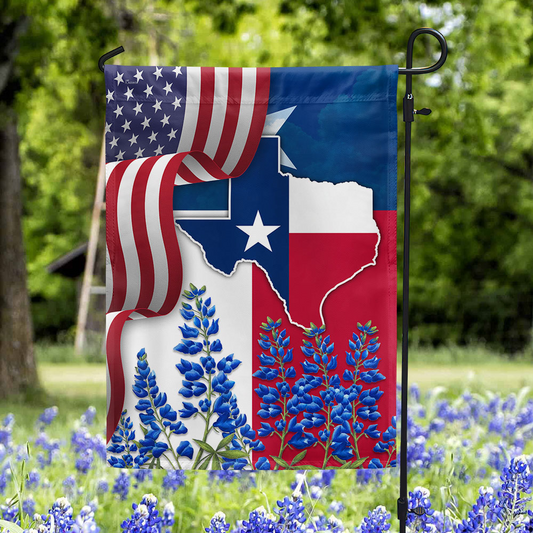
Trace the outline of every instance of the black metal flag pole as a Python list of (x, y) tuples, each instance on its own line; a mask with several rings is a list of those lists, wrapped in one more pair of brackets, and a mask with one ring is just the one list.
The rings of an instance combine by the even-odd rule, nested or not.
[[(408, 40), (406, 60), (406, 68), (399, 68), (399, 75), (406, 75), (406, 93), (403, 100), (403, 119), (405, 123), (405, 173), (404, 196), (404, 245), (403, 270), (402, 350), (401, 426), (400, 439), (400, 496), (397, 503), (398, 518), (400, 522), (400, 533), (405, 533), (408, 513), (423, 514), (423, 509), (408, 509), (407, 471), (407, 423), (408, 383), (408, 339), (409, 277), (410, 216), (411, 153), (411, 126), (416, 114), (429, 115), (432, 111), (426, 108), (417, 111), (414, 107), (414, 100), (412, 92), (412, 76), (432, 73), (441, 68), (447, 59), (447, 44), (443, 35), (436, 30), (429, 28), (419, 28), (412, 32)], [(427, 34), (435, 37), (439, 42), (441, 49), (441, 55), (438, 61), (430, 67), (413, 68), (413, 47), (415, 39), (422, 34)], [(123, 52), (125, 48), (121, 46), (101, 56), (98, 62), (99, 69), (103, 72), (105, 61)]]
[[(423, 508), (408, 509), (408, 488), (407, 475), (408, 471), (407, 458), (407, 442), (408, 438), (407, 423), (408, 388), (408, 356), (409, 280), (410, 223), (411, 152), (411, 139), (412, 123), (416, 114), (429, 115), (432, 110), (425, 108), (417, 111), (414, 107), (414, 100), (412, 92), (412, 76), (431, 73), (436, 71), (445, 63), (447, 56), (447, 44), (443, 35), (436, 30), (429, 28), (420, 28), (412, 32), (408, 40), (406, 60), (406, 68), (399, 68), (399, 74), (406, 76), (406, 91), (403, 101), (403, 119), (405, 123), (405, 171), (404, 194), (404, 240), (403, 273), (402, 324), (402, 363), (401, 396), (400, 469), (400, 496), (397, 502), (397, 511), (400, 524), (400, 533), (405, 533), (407, 516), (411, 512), (421, 516), (425, 512)], [(441, 48), (441, 55), (438, 61), (430, 67), (418, 68), (413, 68), (413, 47), (416, 37), (422, 34), (428, 34), (433, 36), (439, 41)]]

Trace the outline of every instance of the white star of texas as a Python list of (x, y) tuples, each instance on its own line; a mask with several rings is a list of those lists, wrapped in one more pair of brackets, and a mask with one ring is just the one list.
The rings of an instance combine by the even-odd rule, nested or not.
[(105, 126), (105, 134), (110, 133), (111, 131), (111, 124), (106, 123)]
[(126, 90), (125, 97), (126, 95), (128, 102), (131, 96), (132, 99), (133, 97), (133, 88), (129, 88)]
[(125, 120), (124, 124), (121, 127), (123, 128), (123, 132), (127, 132), (125, 131), (130, 130), (130, 127), (131, 121)]
[(249, 236), (245, 249), (245, 252), (256, 244), (260, 244), (270, 251), (272, 251), (268, 237), (273, 232), (281, 226), (265, 226), (263, 223), (259, 210), (258, 209), (254, 222), (252, 226), (238, 226), (236, 227)]
[(131, 147), (135, 142), (136, 145), (137, 141), (138, 135), (136, 135), (132, 134), (132, 136), (129, 140), (130, 144)]
[(177, 130), (175, 130), (172, 128), (170, 133), (168, 134), (167, 134), (169, 138), (169, 140), (174, 139), (176, 136)]
[(137, 79), (137, 83), (138, 82), (143, 79), (143, 73), (142, 69), (140, 72), (137, 68), (136, 70), (136, 74), (133, 76)]
[(155, 67), (155, 71), (154, 74), (157, 80), (158, 79), (160, 78), (158, 77), (162, 77), (162, 72), (161, 74), (162, 68)]
[(117, 82), (117, 86), (120, 85), (121, 82), (125, 82), (123, 81), (123, 77), (124, 73), (118, 73), (117, 71), (117, 74), (115, 78), (113, 79)]
[(138, 150), (135, 154), (136, 158), (142, 158), (143, 156), (144, 149), (141, 149), (140, 146)]
[(162, 155), (162, 153), (163, 147), (162, 147), (158, 144), (158, 145), (157, 149), (155, 149), (155, 153), (156, 157), (158, 155)]
[(117, 118), (124, 113), (122, 113), (123, 106), (118, 106), (117, 104), (117, 108), (113, 111), (115, 113), (116, 117)]
[(107, 102), (108, 103), (112, 100), (114, 100), (114, 91), (109, 91), (108, 89), (108, 92), (106, 96)]
[(150, 144), (155, 141), (156, 141), (156, 139), (157, 133), (153, 131), (152, 130), (152, 134), (148, 137), (150, 141)]
[(174, 110), (178, 109), (177, 108), (177, 107), (181, 107), (180, 103), (182, 98), (179, 98), (175, 97), (175, 101), (171, 104), (174, 106)]
[(173, 71), (176, 75), (176, 77), (180, 74), (182, 74), (181, 69), (181, 67), (176, 66), (173, 70)]
[(165, 92), (167, 96), (169, 92), (172, 92), (171, 86), (173, 85), (168, 82), (166, 82), (166, 86), (163, 89)]
[(140, 112), (142, 112), (142, 104), (138, 102), (137, 103), (134, 109), (136, 115)]
[(113, 138), (110, 142), (110, 147), (112, 148), (117, 146), (118, 140), (114, 135)]
[(161, 110), (161, 101), (160, 101), (156, 99), (156, 103), (153, 106), (154, 110), (156, 111)]
[(143, 126), (143, 130), (147, 127), (151, 126), (150, 125), (150, 120), (146, 115), (145, 118), (143, 122), (140, 124)]
[(116, 157), (117, 162), (118, 161), (123, 160), (125, 152), (120, 150), (119, 151), (119, 152)]
[(142, 92), (146, 93), (146, 95), (147, 97), (151, 95), (153, 95), (152, 90), (153, 86), (151, 86), (147, 84), (147, 86), (145, 90)]
[(170, 116), (167, 116), (165, 113), (164, 116), (161, 122), (163, 126), (168, 125), (169, 125), (169, 120)]

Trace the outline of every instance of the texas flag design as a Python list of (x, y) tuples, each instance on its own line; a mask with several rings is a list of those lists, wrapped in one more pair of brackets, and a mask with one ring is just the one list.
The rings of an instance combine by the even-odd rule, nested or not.
[[(152, 91), (129, 104), (146, 107), (154, 93), (155, 107), (143, 120), (159, 118), (166, 123), (164, 91), (181, 122), (176, 147), (156, 147), (157, 154), (146, 154), (151, 142), (147, 140), (135, 158), (108, 162), (108, 279), (109, 465), (122, 468), (251, 469), (382, 468), (396, 466), (396, 148), (396, 67), (269, 69), (262, 73), (162, 67), (118, 67), (108, 77), (108, 91), (117, 90), (124, 80), (143, 77)], [(130, 136), (116, 136), (117, 126), (111, 125), (113, 149), (132, 143)], [(233, 121), (234, 139), (221, 148), (228, 122)], [(249, 109), (245, 90), (257, 100)], [(169, 95), (179, 80), (180, 94)], [(242, 95), (236, 111), (233, 94)], [(165, 86), (156, 93), (158, 79)], [(268, 92), (263, 84), (268, 72)]]

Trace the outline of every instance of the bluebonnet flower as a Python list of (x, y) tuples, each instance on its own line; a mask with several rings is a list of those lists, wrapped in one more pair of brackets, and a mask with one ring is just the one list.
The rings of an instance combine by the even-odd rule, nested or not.
[[(185, 419), (201, 416), (205, 420), (204, 441), (213, 429), (220, 431), (224, 440), (234, 434), (234, 439), (228, 440), (223, 448), (205, 457), (203, 447), (199, 446), (192, 468), (207, 468), (212, 460), (214, 467), (241, 469), (245, 466), (251, 464), (251, 450), (259, 451), (265, 446), (256, 438), (256, 434), (246, 422), (246, 416), (240, 413), (236, 396), (231, 391), (236, 383), (228, 377), (242, 364), (232, 353), (216, 361), (212, 354), (222, 351), (222, 344), (219, 338), (213, 338), (220, 330), (219, 319), (214, 317), (216, 310), (210, 298), (204, 298), (206, 287), (199, 289), (191, 283), (190, 290), (184, 291), (183, 296), (187, 301), (182, 302), (181, 316), (188, 322), (180, 327), (183, 339), (173, 350), (189, 355), (201, 354), (198, 362), (184, 358), (175, 366), (183, 377), (180, 395), (191, 400), (198, 398), (196, 406), (192, 401), (183, 402), (183, 409), (178, 410), (180, 418)], [(191, 458), (194, 452), (193, 448), (189, 447)]]
[(290, 498), (286, 497), (282, 500), (278, 500), (277, 503), (278, 508), (274, 512), (279, 515), (278, 524), (282, 531), (293, 532), (299, 531), (302, 524), (306, 521), (305, 510), (301, 497), (295, 498)]
[(74, 519), (72, 518), (73, 510), (67, 498), (61, 497), (56, 500), (49, 511), (48, 515), (41, 515), (42, 524), (39, 531), (43, 531), (43, 533), (69, 533), (72, 531), (72, 527), (75, 523)]
[[(261, 327), (265, 333), (261, 333), (258, 342), (263, 351), (258, 357), (262, 366), (253, 376), (271, 384), (260, 384), (254, 391), (261, 399), (258, 415), (265, 420), (258, 431), (260, 437), (278, 437), (281, 441), (275, 468), (288, 464), (283, 459), (283, 453), (287, 445), (303, 451), (318, 443), (324, 450), (323, 469), (328, 465), (331, 457), (342, 463), (359, 457), (357, 442), (361, 436), (377, 439), (380, 435), (376, 424), (367, 426), (356, 419), (375, 421), (381, 416), (377, 404), (383, 393), (378, 386), (365, 390), (358, 380), (370, 383), (385, 378), (377, 373), (380, 360), (374, 355), (380, 347), (377, 337), (371, 338), (378, 331), (370, 322), (364, 326), (360, 335), (353, 334), (354, 341), (349, 342), (355, 353), (347, 352), (347, 362), (355, 367), (354, 371), (345, 371), (342, 378), (352, 383), (347, 387), (341, 386), (341, 377), (333, 372), (337, 367), (338, 356), (333, 353), (335, 348), (330, 336), (324, 336), (325, 325), (319, 327), (312, 323), (304, 332), (305, 337), (301, 350), (307, 359), (302, 364), (305, 374), (291, 386), (285, 379), (297, 376), (294, 367), (287, 368), (286, 364), (292, 362), (293, 356), (286, 330), (280, 330), (282, 321), (269, 318)], [(362, 373), (359, 367), (369, 370)]]
[(342, 502), (334, 500), (330, 504), (328, 508), (329, 511), (334, 513), (336, 514), (340, 514), (345, 508), (344, 504)]
[(83, 474), (87, 474), (87, 473), (92, 466), (93, 462), (93, 451), (90, 449), (86, 449), (80, 453), (75, 463), (75, 467), (79, 472)]
[(35, 489), (39, 486), (40, 480), (40, 475), (38, 471), (37, 470), (33, 470), (28, 473), (28, 478), (26, 482), (26, 487), (30, 489)]
[(1, 505), (0, 510), (2, 514), (2, 517), (5, 521), (14, 523), (20, 525), (20, 521), (18, 517), (19, 513), (19, 508), (15, 505), (9, 505), (9, 502), (8, 505)]
[(70, 475), (63, 481), (63, 485), (65, 492), (68, 496), (69, 497), (73, 497), (75, 493), (76, 484), (76, 480), (74, 476)]
[(12, 434), (15, 418), (13, 414), (9, 413), (4, 418), (0, 426), (0, 445), (4, 446), (6, 450), (11, 447), (12, 439)]
[(408, 515), (406, 523), (411, 530), (419, 532), (433, 532), (434, 530), (431, 524), (431, 520), (434, 513), (430, 499), (430, 494), (429, 490), (423, 487), (417, 487), (411, 492), (409, 492), (408, 505), (408, 509), (413, 510), (419, 508), (423, 510), (423, 514), (419, 515), (411, 512)]
[(208, 478), (211, 482), (215, 481), (225, 483), (231, 483), (242, 475), (242, 471), (228, 470), (211, 470), (208, 474)]
[(94, 514), (95, 510), (89, 505), (83, 506), (78, 515), (75, 519), (75, 523), (72, 529), (72, 533), (99, 533), (100, 529), (97, 525), (95, 521)]
[(98, 480), (96, 489), (98, 494), (106, 494), (109, 490), (109, 482), (105, 479), (102, 479)]
[(31, 517), (35, 514), (35, 501), (32, 495), (30, 495), (22, 501), (22, 512)]
[(185, 472), (181, 470), (177, 470), (173, 471), (168, 471), (165, 476), (163, 480), (162, 485), (163, 489), (167, 491), (171, 491), (175, 492), (178, 488), (185, 485), (186, 477)]
[(367, 516), (363, 520), (359, 527), (356, 529), (356, 533), (384, 533), (390, 530), (390, 522), (391, 514), (387, 512), (386, 508), (380, 505), (372, 511), (369, 511)]
[(46, 408), (44, 411), (38, 418), (38, 424), (42, 429), (46, 426), (50, 425), (56, 417), (58, 413), (58, 409), (55, 405), (54, 407)]
[(383, 454), (387, 453), (388, 457), (385, 466), (389, 466), (396, 467), (396, 460), (392, 458), (396, 451), (396, 418), (394, 415), (391, 420), (391, 425), (382, 434), (382, 440), (377, 442), (373, 449), (374, 452)]
[(151, 481), (153, 478), (153, 474), (151, 470), (146, 470), (137, 469), (133, 470), (132, 475), (134, 482), (133, 487), (136, 488), (141, 484), (142, 484), (147, 480)]
[(163, 515), (161, 525), (163, 529), (161, 533), (171, 533), (171, 529), (175, 522), (175, 510), (174, 506), (172, 502), (168, 502), (164, 507), (163, 511)]
[(96, 416), (96, 408), (93, 406), (89, 406), (85, 412), (81, 417), (81, 423), (85, 425), (89, 425), (89, 426), (93, 424), (95, 416)]
[(468, 513), (468, 517), (462, 520), (456, 527), (456, 533), (468, 533), (472, 532), (481, 533), (489, 533), (499, 523), (502, 513), (501, 509), (494, 495), (494, 491), (492, 488), (480, 487), (479, 492), (479, 496), (476, 502)]
[(526, 512), (526, 504), (531, 498), (524, 495), (531, 494), (533, 483), (533, 479), (528, 462), (524, 455), (511, 459), (509, 465), (504, 469), (500, 478), (502, 482), (501, 488), (498, 492), (499, 504), (501, 508), (501, 517), (504, 525), (502, 528), (504, 531), (513, 524)]
[(49, 439), (45, 432), (41, 431), (35, 441), (35, 445), (37, 448), (42, 447), (43, 453), (38, 454), (37, 458), (40, 466), (43, 468), (46, 466), (51, 464), (53, 459), (59, 452), (60, 444), (59, 440), (55, 439)]
[(122, 522), (121, 527), (123, 532), (138, 533), (155, 533), (161, 531), (161, 524), (162, 520), (156, 507), (158, 502), (157, 498), (152, 494), (145, 494), (139, 504), (133, 503), (132, 506), (133, 512), (130, 518)]
[(112, 490), (113, 494), (117, 494), (121, 500), (126, 500), (129, 492), (131, 482), (130, 477), (128, 471), (121, 470), (117, 476), (115, 480), (114, 485)]
[(223, 512), (219, 511), (211, 518), (210, 524), (205, 530), (206, 533), (225, 533), (229, 530), (230, 526), (226, 521), (226, 517)]
[[(171, 447), (171, 435), (181, 435), (187, 433), (187, 429), (183, 422), (177, 420), (179, 414), (168, 404), (166, 393), (160, 391), (157, 384), (155, 372), (150, 368), (145, 350), (141, 349), (137, 355), (135, 382), (132, 388), (134, 393), (139, 399), (136, 405), (142, 425), (144, 437), (138, 441), (140, 446), (136, 445), (134, 441), (135, 436), (130, 419), (125, 417), (126, 411), (122, 415), (121, 420), (112, 439), (112, 446), (107, 450), (114, 454), (123, 453), (120, 458), (112, 456), (108, 459), (109, 465), (117, 467), (132, 467), (131, 451), (137, 450), (138, 454), (133, 458), (133, 462), (136, 467), (140, 467), (148, 463), (159, 465), (162, 456), (175, 467), (180, 468), (179, 456), (192, 457), (192, 447), (188, 441), (181, 441), (177, 448)], [(166, 454), (167, 450), (175, 462)]]
[(135, 432), (131, 418), (127, 414), (127, 410), (123, 410), (117, 428), (111, 438), (111, 444), (107, 447), (107, 451), (112, 454), (120, 455), (120, 457), (110, 456), (107, 462), (112, 466), (120, 468), (131, 468), (134, 463), (133, 453), (137, 451), (137, 446), (135, 442)]
[(374, 468), (366, 468), (362, 469), (358, 469), (356, 475), (356, 479), (359, 484), (366, 485), (372, 482), (378, 485), (382, 483), (383, 474), (383, 470)]

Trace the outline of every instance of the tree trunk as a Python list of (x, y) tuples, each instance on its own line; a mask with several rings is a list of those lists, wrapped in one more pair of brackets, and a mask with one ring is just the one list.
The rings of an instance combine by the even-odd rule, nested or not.
[(22, 229), (22, 206), (19, 144), (16, 113), (12, 109), (3, 111), (0, 129), (0, 398), (27, 391), (38, 386), (38, 380), (33, 350), (32, 327), (29, 298), (27, 287), (26, 265)]

